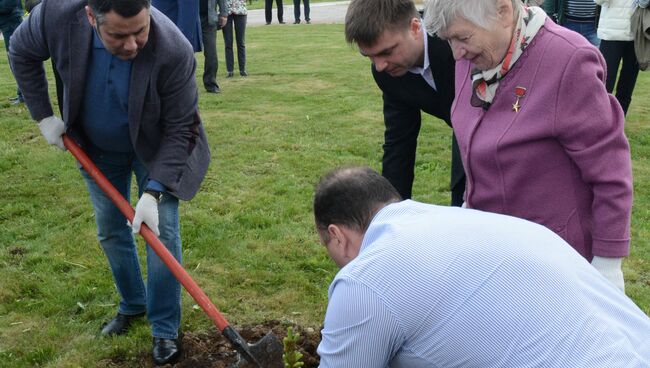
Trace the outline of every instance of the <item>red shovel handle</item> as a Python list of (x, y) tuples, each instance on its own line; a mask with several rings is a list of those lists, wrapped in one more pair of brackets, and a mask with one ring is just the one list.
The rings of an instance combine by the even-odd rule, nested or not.
[[(146, 224), (142, 224), (140, 233), (149, 245), (188, 292), (213, 321), (218, 329), (222, 332), (230, 325), (202, 290)], [(124, 215), (132, 223), (135, 212), (130, 204), (115, 188), (101, 172), (83, 150), (70, 138), (65, 134), (62, 136), (65, 147), (69, 150), (105, 193)]]

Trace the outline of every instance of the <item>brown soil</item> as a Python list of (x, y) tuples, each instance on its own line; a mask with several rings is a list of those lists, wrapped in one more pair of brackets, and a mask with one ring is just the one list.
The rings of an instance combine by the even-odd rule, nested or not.
[[(178, 362), (161, 367), (165, 368), (231, 368), (238, 360), (238, 355), (228, 340), (217, 331), (196, 333), (184, 332), (182, 338), (182, 355)], [(247, 342), (252, 344), (260, 339), (270, 331), (274, 333), (281, 341), (286, 335), (287, 327), (292, 326), (295, 333), (300, 333), (299, 345), (299, 351), (303, 354), (304, 368), (313, 368), (319, 366), (319, 356), (315, 353), (320, 340), (320, 330), (313, 328), (307, 328), (278, 321), (269, 321), (259, 325), (234, 327)], [(154, 367), (149, 351), (140, 357), (138, 367)], [(134, 363), (121, 361), (118, 357), (104, 363), (111, 367), (128, 367)]]

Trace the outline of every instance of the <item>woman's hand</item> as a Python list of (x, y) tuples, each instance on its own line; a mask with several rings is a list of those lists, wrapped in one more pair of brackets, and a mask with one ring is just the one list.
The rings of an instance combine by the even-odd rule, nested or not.
[(622, 258), (617, 258), (594, 256), (594, 257), (591, 263), (593, 267), (597, 269), (603, 276), (617, 287), (625, 294), (624, 278), (621, 268)]

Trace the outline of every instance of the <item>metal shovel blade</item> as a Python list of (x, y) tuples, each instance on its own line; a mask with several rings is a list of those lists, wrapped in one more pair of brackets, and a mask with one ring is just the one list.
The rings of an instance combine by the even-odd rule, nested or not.
[[(284, 348), (280, 340), (271, 332), (269, 332), (264, 337), (254, 344), (248, 344), (248, 352), (243, 354), (240, 351), (239, 360), (233, 367), (238, 368), (283, 368), (284, 364), (282, 358)], [(246, 356), (249, 352), (251, 356)]]

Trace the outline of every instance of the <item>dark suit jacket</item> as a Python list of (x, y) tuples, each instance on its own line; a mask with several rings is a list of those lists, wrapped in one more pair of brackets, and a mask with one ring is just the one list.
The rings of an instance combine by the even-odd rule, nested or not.
[[(183, 200), (189, 199), (195, 195), (207, 170), (210, 159), (209, 147), (198, 113), (198, 94), (194, 72), (196, 64), (190, 44), (171, 21), (152, 7), (150, 32), (148, 42), (133, 61), (130, 85), (128, 107), (129, 129), (135, 152), (149, 171), (149, 177), (165, 185), (169, 193)], [(10, 45), (10, 57), (12, 68), (33, 119), (38, 121), (54, 114), (48, 93), (43, 62), (51, 57), (62, 83), (62, 90), (56, 92), (62, 102), (62, 117), (66, 124), (67, 132), (83, 145), (84, 141), (79, 120), (85, 85), (85, 79), (92, 43), (93, 30), (88, 21), (84, 10), (87, 0), (43, 0), (15, 32)]]
[(21, 0), (0, 0), (0, 17), (5, 18), (11, 19), (11, 17), (18, 16), (23, 16), (23, 9)]
[(188, 40), (192, 46), (195, 52), (202, 51), (201, 29), (199, 17), (199, 0), (152, 0), (151, 5), (159, 10), (169, 18), (178, 27)]
[[(393, 77), (384, 72), (379, 72), (372, 66), (373, 77), (383, 93), (384, 106), (385, 136), (383, 164), (383, 174), (396, 188), (403, 198), (411, 198), (417, 141), (421, 123), (421, 110), (443, 120), (451, 127), (450, 112), (454, 96), (454, 68), (455, 64), (451, 50), (447, 42), (435, 37), (428, 36), (428, 54), (431, 68), (437, 91), (432, 88), (421, 76), (409, 72), (399, 77)], [(465, 176), (457, 145), (453, 138), (452, 151), (452, 165), (451, 184), (453, 205), (461, 205), (465, 183)]]

